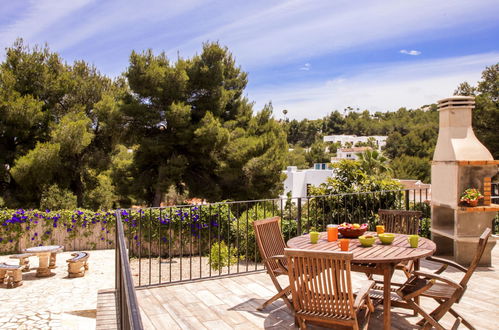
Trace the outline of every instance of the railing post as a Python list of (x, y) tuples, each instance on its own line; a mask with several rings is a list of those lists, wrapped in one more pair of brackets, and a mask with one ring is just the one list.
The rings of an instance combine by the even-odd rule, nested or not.
[(120, 209), (117, 209), (115, 215), (116, 219), (115, 224), (115, 305), (117, 316), (117, 324), (118, 328), (121, 328), (121, 286), (120, 288), (121, 280), (121, 274), (120, 251), (119, 238), (118, 221), (121, 221), (120, 216), (121, 212)]
[(300, 235), (302, 234), (301, 229), (302, 229), (301, 220), (302, 207), (301, 202), (301, 198), (297, 198), (297, 234)]
[(406, 190), (405, 193), (405, 209), (408, 210), (410, 209), (410, 203), (409, 194), (409, 190)]

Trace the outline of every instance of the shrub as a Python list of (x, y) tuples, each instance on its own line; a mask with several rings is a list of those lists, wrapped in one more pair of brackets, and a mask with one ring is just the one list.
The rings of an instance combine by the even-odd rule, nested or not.
[(237, 248), (231, 248), (229, 253), (229, 248), (224, 241), (213, 243), (210, 249), (210, 265), (213, 270), (218, 270), (224, 267), (227, 267), (236, 263), (237, 263)]
[(42, 192), (40, 203), (40, 209), (60, 210), (63, 209), (76, 209), (77, 205), (77, 199), (75, 195), (70, 191), (65, 189), (61, 189), (58, 185), (55, 184), (50, 186)]
[(113, 203), (117, 198), (115, 192), (115, 188), (110, 177), (105, 174), (100, 174), (96, 176), (97, 182), (96, 186), (92, 189), (86, 192), (85, 196), (84, 207), (95, 210), (104, 209), (110, 209), (113, 207)]

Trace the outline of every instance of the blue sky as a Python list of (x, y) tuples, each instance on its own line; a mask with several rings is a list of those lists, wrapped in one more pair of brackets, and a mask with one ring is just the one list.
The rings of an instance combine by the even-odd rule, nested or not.
[(187, 57), (199, 52), (204, 41), (217, 41), (229, 48), (242, 68), (250, 74), (246, 97), (255, 102), (255, 111), (271, 100), (277, 117), (282, 117), (282, 109), (287, 109), (289, 118), (320, 118), (335, 109), (342, 110), (347, 106), (374, 111), (394, 110), (403, 106), (415, 108), (449, 96), (461, 81), (475, 83), (486, 66), (499, 62), (499, 0), (409, 1), (318, 1), (259, 1), (212, 1), (190, 0), (125, 1), (81, 0), (64, 1), (44, 0), (22, 1), (0, 0), (0, 45), (2, 49), (11, 45), (18, 36), (24, 38), (30, 45), (48, 43), (51, 49), (58, 52), (69, 62), (79, 59), (95, 64), (102, 73), (115, 77), (127, 68), (130, 51), (151, 48), (156, 52), (165, 51), (170, 58)]

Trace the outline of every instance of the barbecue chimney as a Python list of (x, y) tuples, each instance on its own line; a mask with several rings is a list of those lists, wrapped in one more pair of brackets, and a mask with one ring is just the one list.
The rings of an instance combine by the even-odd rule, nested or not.
[[(438, 101), (439, 121), (439, 134), (433, 158), (431, 176), (432, 182), (432, 238), (437, 244), (437, 253), (454, 256), (457, 262), (464, 264), (469, 264), (474, 253), (480, 234), (488, 227), (492, 227), (492, 221), (499, 209), (499, 205), (490, 204), (490, 187), (491, 177), (497, 174), (499, 161), (495, 161), (489, 151), (475, 136), (472, 126), (472, 110), (475, 104), (474, 97), (464, 96), (456, 96)], [(479, 207), (464, 207), (460, 202), (460, 196), (466, 188), (478, 188), (485, 197)], [(481, 261), (481, 265), (490, 265), (491, 261), (490, 251), (495, 244), (495, 240), (490, 239)]]

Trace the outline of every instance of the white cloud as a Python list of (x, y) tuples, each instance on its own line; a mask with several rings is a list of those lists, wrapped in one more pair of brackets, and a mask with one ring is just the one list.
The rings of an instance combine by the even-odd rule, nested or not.
[(309, 71), (311, 67), (311, 64), (309, 63), (305, 63), (299, 70), (305, 71)]
[(399, 53), (415, 56), (417, 56), (421, 54), (421, 51), (415, 50), (407, 50), (403, 49), (399, 51), (401, 52)]
[(48, 41), (43, 34), (49, 27), (62, 19), (94, 1), (95, 0), (75, 0), (69, 1), (47, 0), (41, 0), (37, 1), (31, 1), (27, 10), (19, 16), (21, 17), (11, 24), (0, 27), (0, 45), (4, 47), (10, 46), (14, 42), (16, 38), (21, 37), (29, 42), (36, 41), (40, 43)]
[(408, 63), (389, 64), (385, 66), (367, 67), (363, 72), (349, 76), (333, 77), (327, 80), (287, 85), (267, 85), (249, 90), (248, 96), (250, 100), (256, 100), (255, 109), (260, 109), (265, 103), (272, 101), (277, 117), (280, 113), (280, 108), (289, 110), (288, 117), (298, 119), (307, 118), (311, 119), (323, 117), (335, 109), (342, 110), (347, 106), (374, 111), (392, 111), (401, 107), (416, 108), (426, 104), (431, 104), (442, 98), (449, 97), (461, 82), (467, 81), (473, 84), (480, 79), (481, 73), (486, 66), (496, 63), (499, 59), (499, 52), (443, 59), (422, 61), (415, 63)]
[(410, 55), (416, 56), (421, 54), (421, 51), (415, 50), (409, 50), (411, 51), (403, 49), (399, 51), (401, 52), (399, 53)]
[(235, 10), (235, 18), (224, 24), (219, 24), (205, 33), (197, 35), (181, 44), (172, 45), (168, 51), (174, 53), (179, 49), (183, 55), (187, 56), (198, 50), (201, 43), (207, 40), (218, 40), (229, 47), (243, 66), (248, 69), (296, 61), (313, 56), (319, 56), (366, 46), (375, 47), (388, 41), (393, 42), (416, 38), (420, 41), (431, 39), (438, 35), (437, 31), (451, 31), (464, 25), (471, 26), (480, 26), (473, 23), (495, 20), (495, 14), (490, 10), (495, 0), (485, 0), (481, 2), (471, 2), (467, 0), (445, 1), (436, 2), (431, 0), (394, 2), (387, 0), (366, 2), (360, 7), (356, 2), (342, 1), (314, 1), (296, 0), (278, 4), (272, 7), (267, 7), (253, 14), (242, 15)]

